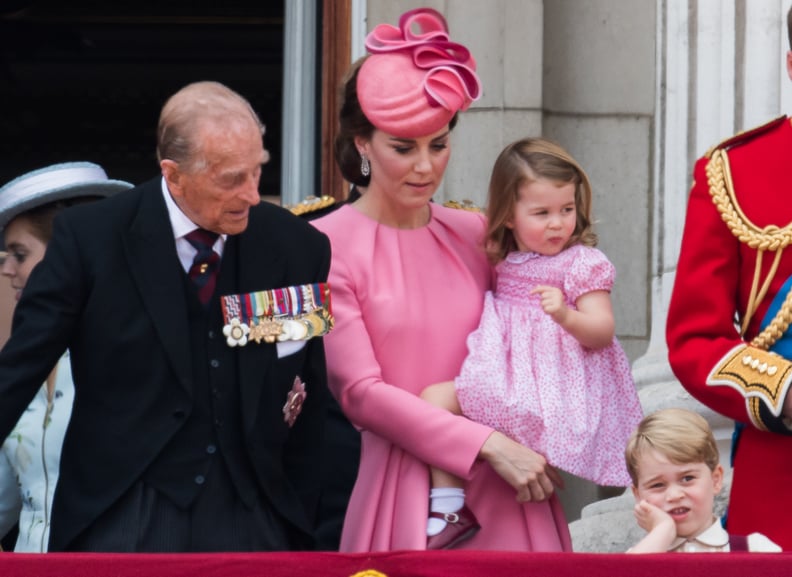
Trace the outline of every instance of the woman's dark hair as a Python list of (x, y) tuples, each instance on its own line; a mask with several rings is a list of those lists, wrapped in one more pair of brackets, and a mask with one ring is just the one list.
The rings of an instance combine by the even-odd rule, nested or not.
[(30, 227), (30, 231), (37, 239), (46, 244), (51, 240), (53, 232), (53, 225), (55, 217), (60, 211), (70, 206), (92, 201), (102, 198), (101, 196), (82, 196), (72, 198), (59, 200), (43, 204), (29, 209), (19, 214), (16, 218), (22, 218), (26, 219)]
[(370, 176), (363, 176), (360, 171), (361, 157), (355, 145), (354, 139), (359, 136), (369, 139), (375, 128), (364, 114), (361, 108), (357, 95), (357, 78), (360, 67), (367, 57), (363, 57), (357, 60), (352, 66), (343, 80), (341, 91), (341, 106), (339, 112), (339, 130), (336, 136), (334, 144), (336, 161), (343, 176), (346, 180), (357, 186), (366, 187), (370, 180)]
[[(354, 141), (357, 136), (368, 140), (372, 137), (375, 127), (363, 113), (357, 94), (357, 78), (360, 67), (368, 56), (364, 56), (353, 63), (342, 83), (341, 90), (341, 106), (339, 112), (339, 130), (334, 141), (334, 151), (337, 164), (344, 178), (354, 185), (365, 188), (370, 183), (370, 176), (363, 176), (360, 169), (362, 160)], [(455, 114), (449, 123), (449, 129), (453, 129), (457, 122), (459, 116)]]

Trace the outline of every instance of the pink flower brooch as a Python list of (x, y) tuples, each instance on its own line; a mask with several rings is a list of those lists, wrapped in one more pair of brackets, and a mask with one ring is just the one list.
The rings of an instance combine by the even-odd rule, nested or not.
[(283, 407), (282, 411), (284, 415), (284, 420), (290, 428), (293, 426), (302, 409), (303, 404), (307, 396), (305, 389), (305, 385), (301, 380), (299, 376), (296, 375), (292, 388), (287, 395), (287, 400)]

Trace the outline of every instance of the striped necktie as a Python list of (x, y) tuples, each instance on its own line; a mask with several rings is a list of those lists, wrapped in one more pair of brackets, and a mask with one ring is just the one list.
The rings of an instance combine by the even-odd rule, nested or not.
[(213, 232), (198, 228), (188, 234), (184, 237), (197, 251), (188, 274), (198, 291), (199, 300), (205, 305), (209, 302), (214, 292), (221, 257), (213, 250), (213, 246), (219, 235)]

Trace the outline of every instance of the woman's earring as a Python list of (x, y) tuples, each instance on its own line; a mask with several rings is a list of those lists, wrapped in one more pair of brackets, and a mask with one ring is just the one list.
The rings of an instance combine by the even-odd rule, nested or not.
[(371, 171), (370, 166), (369, 160), (366, 156), (361, 154), (361, 162), (360, 171), (363, 177), (368, 177)]

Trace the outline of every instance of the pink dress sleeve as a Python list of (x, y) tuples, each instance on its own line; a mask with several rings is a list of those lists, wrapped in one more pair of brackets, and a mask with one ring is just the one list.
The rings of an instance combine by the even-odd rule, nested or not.
[(569, 249), (576, 252), (572, 265), (564, 280), (564, 292), (572, 303), (576, 302), (583, 294), (594, 291), (605, 291), (610, 292), (613, 286), (615, 277), (615, 268), (605, 255), (598, 249), (581, 246), (577, 246)]

